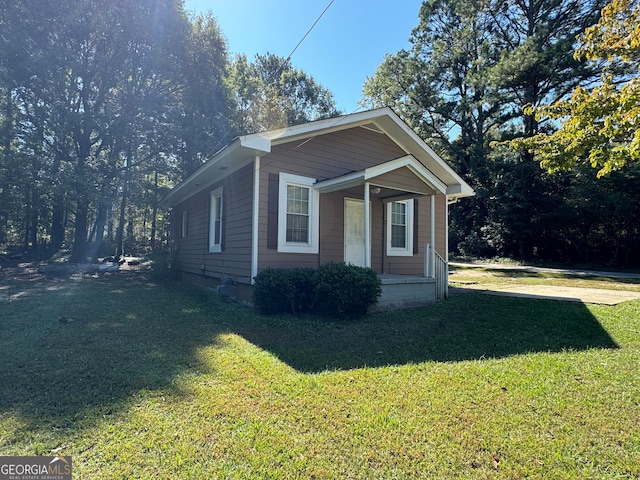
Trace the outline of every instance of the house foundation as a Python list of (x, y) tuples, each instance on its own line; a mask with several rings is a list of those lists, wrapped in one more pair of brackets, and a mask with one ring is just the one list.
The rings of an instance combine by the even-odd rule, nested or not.
[(436, 279), (423, 277), (399, 275), (381, 274), (379, 276), (381, 280), (382, 293), (376, 305), (372, 307), (371, 312), (375, 312), (393, 310), (405, 308), (418, 307), (434, 303), (436, 300)]

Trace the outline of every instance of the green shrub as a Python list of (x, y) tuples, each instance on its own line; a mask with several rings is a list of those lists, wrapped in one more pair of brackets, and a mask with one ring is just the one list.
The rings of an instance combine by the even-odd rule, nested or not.
[(271, 314), (295, 311), (294, 304), (295, 286), (293, 282), (292, 276), (289, 270), (269, 268), (259, 273), (255, 278), (253, 290), (253, 297), (254, 305), (263, 313)]
[(291, 313), (298, 313), (313, 312), (315, 309), (315, 299), (316, 277), (315, 269), (309, 268), (296, 268), (288, 271), (289, 278), (293, 286), (293, 297), (291, 303)]
[(365, 314), (369, 306), (375, 304), (381, 292), (380, 280), (374, 270), (340, 263), (328, 263), (316, 269), (303, 268), (289, 269), (267, 269), (259, 273), (255, 278), (253, 293), (254, 304), (263, 313), (319, 313), (338, 316)]
[(147, 256), (146, 259), (151, 261), (150, 276), (151, 279), (158, 282), (165, 281), (179, 281), (181, 278), (181, 271), (177, 262), (172, 262), (170, 256), (166, 251), (161, 253), (158, 253)]
[(381, 291), (381, 283), (379, 277), (372, 269), (339, 263), (329, 263), (321, 266), (317, 271), (317, 275), (315, 291), (315, 303), (318, 307), (318, 311), (326, 314), (339, 316), (343, 314), (350, 315), (361, 315), (367, 312), (368, 307), (376, 303)]

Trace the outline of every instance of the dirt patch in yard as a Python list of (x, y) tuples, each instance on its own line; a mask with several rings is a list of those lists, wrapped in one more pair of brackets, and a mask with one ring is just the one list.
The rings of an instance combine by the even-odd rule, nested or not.
[(40, 289), (55, 289), (57, 285), (86, 278), (114, 275), (122, 275), (144, 273), (149, 271), (149, 263), (140, 263), (136, 265), (122, 264), (117, 272), (88, 272), (83, 270), (65, 269), (46, 272), (42, 271), (41, 264), (37, 262), (5, 262), (0, 265), (0, 302), (15, 300), (26, 297)]

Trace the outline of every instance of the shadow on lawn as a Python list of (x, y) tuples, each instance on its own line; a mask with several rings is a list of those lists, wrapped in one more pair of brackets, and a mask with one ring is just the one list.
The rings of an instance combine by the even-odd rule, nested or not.
[(10, 436), (0, 435), (0, 452), (6, 451), (14, 441), (31, 446), (28, 454), (46, 454), (59, 446), (56, 439), (91, 426), (97, 421), (109, 421), (112, 415), (129, 406), (145, 395), (179, 393), (173, 382), (180, 373), (199, 368), (195, 352), (204, 345), (214, 345), (223, 328), (222, 319), (211, 314), (210, 303), (201, 291), (193, 293), (179, 285), (168, 286), (154, 283), (139, 274), (96, 278), (71, 276), (13, 282), (11, 291), (23, 293), (0, 303), (0, 323), (3, 333), (0, 337), (0, 386), (0, 431), (12, 432)]
[(10, 417), (17, 418), (10, 437), (0, 438), (0, 451), (19, 440), (32, 445), (30, 454), (46, 454), (58, 447), (59, 438), (92, 425), (135, 402), (137, 397), (152, 393), (179, 393), (175, 386), (175, 378), (182, 373), (203, 368), (198, 359), (198, 350), (204, 346), (217, 345), (220, 334), (237, 333), (257, 347), (268, 351), (301, 373), (435, 361), (450, 362), (537, 352), (555, 352), (593, 348), (616, 348), (616, 344), (583, 304), (507, 298), (468, 294), (426, 308), (374, 315), (364, 319), (337, 322), (311, 318), (265, 317), (238, 305), (219, 302), (213, 294), (184, 285), (153, 283), (142, 277), (111, 278), (31, 282), (36, 294), (2, 304), (0, 348), (3, 358), (0, 368), (0, 425)]
[(301, 320), (298, 326), (258, 331), (254, 328), (238, 329), (238, 333), (253, 343), (273, 353), (284, 362), (301, 372), (318, 372), (328, 369), (346, 369), (432, 361), (449, 362), (503, 357), (534, 352), (557, 352), (595, 348), (617, 348), (617, 345), (584, 304), (564, 302), (487, 296), (479, 294), (465, 294), (425, 308), (372, 315), (366, 319), (327, 324), (320, 321)]

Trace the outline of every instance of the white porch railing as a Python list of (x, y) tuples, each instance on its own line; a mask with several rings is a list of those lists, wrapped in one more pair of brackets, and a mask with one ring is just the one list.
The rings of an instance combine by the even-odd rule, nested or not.
[(440, 255), (435, 251), (435, 267), (436, 289), (436, 299), (443, 299), (448, 297), (448, 262)]
[(443, 299), (448, 297), (448, 262), (439, 254), (435, 250), (430, 243), (424, 243), (424, 276), (428, 278), (434, 278), (436, 281), (436, 299)]

